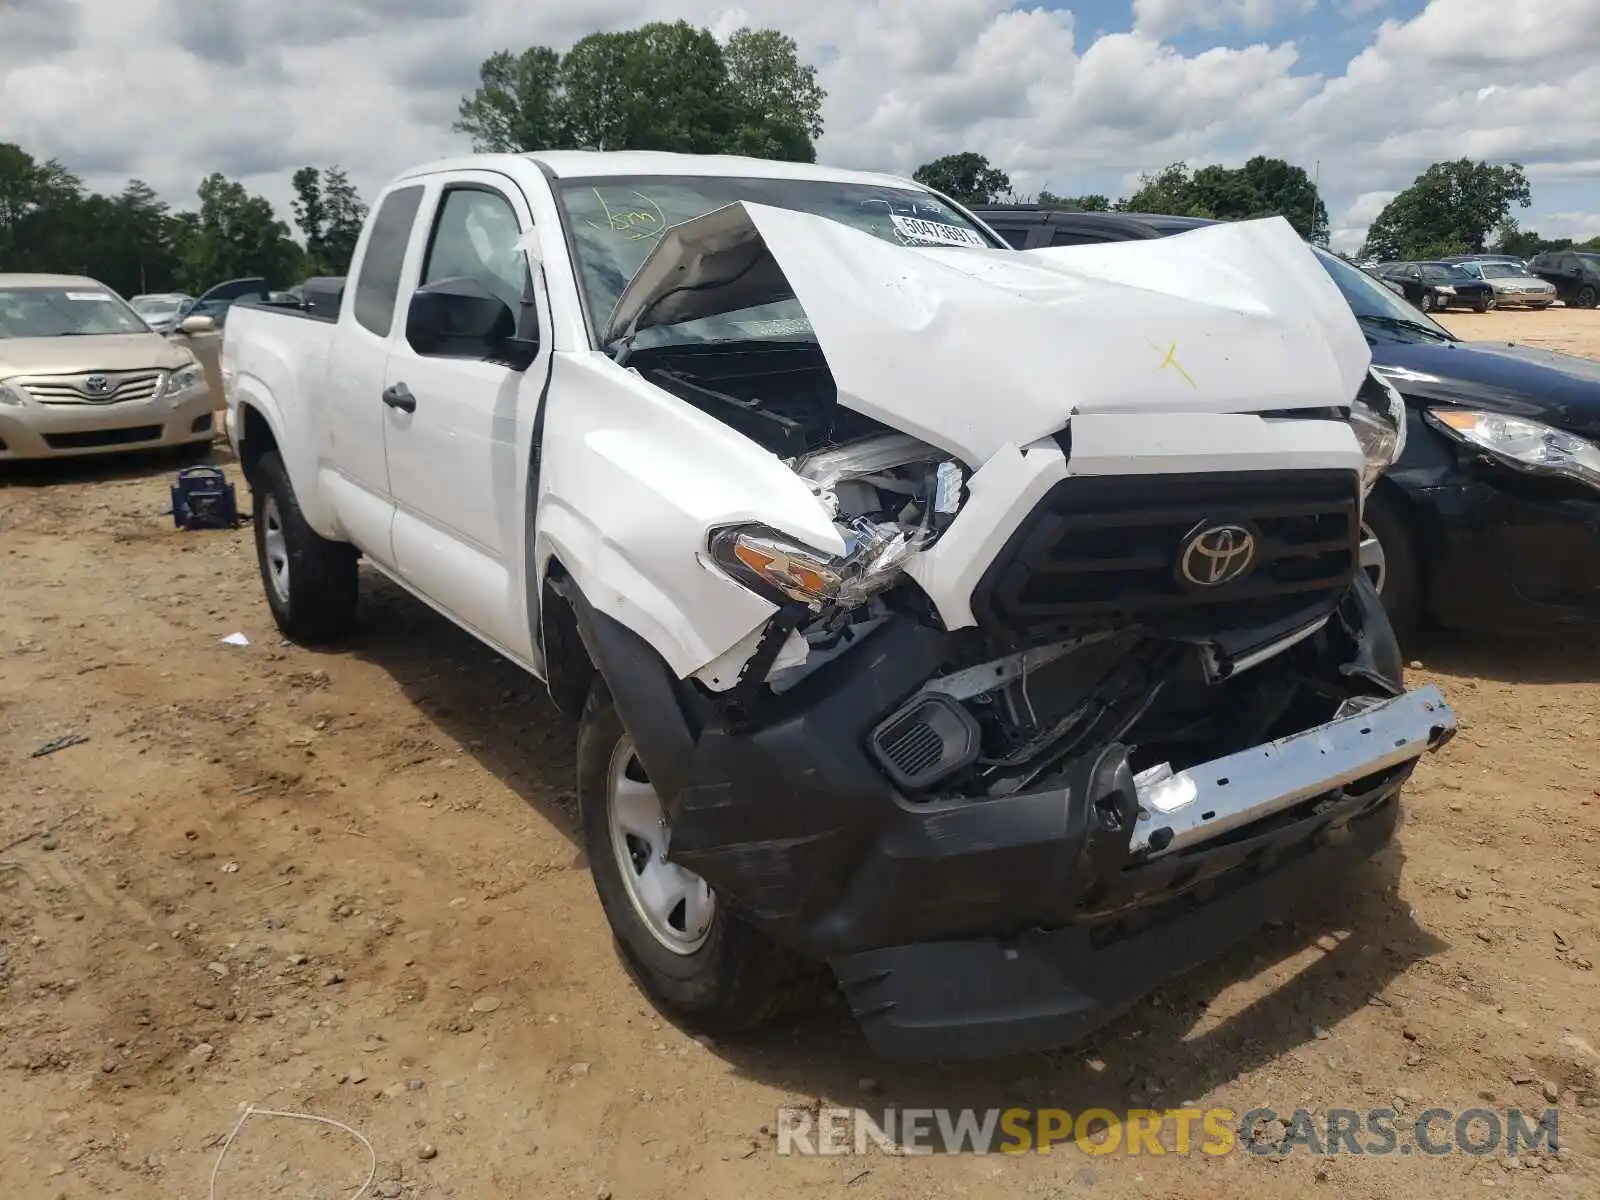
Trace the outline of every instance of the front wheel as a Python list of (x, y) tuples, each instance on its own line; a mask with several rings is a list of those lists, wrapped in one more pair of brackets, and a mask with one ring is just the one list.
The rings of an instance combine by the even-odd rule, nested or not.
[(596, 682), (581, 717), (577, 753), (579, 809), (583, 846), (599, 899), (626, 967), (639, 985), (659, 1006), (707, 1033), (734, 1034), (772, 1020), (801, 995), (806, 969), (772, 942), (726, 909), (703, 879), (667, 858), (670, 830), (663, 805), (650, 782), (603, 684)]
[(1494, 302), (1492, 298), (1481, 298), (1474, 302), (1474, 310), (1479, 313), (1488, 313), (1494, 306)]
[(1595, 308), (1600, 295), (1594, 286), (1586, 284), (1579, 288), (1574, 299), (1574, 306), (1580, 308)]
[(353, 546), (320, 537), (305, 520), (281, 458), (275, 451), (261, 457), (250, 477), (254, 507), (253, 521), (260, 571), (269, 606), (278, 628), (289, 638), (304, 641), (328, 640), (346, 632), (354, 625), (358, 591), (358, 554)]
[(1423, 313), (1431, 313), (1436, 307), (1436, 303), (1432, 294), (1425, 292), (1421, 297), (1418, 306)]
[(1408, 515), (1381, 487), (1368, 496), (1363, 514), (1359, 560), (1361, 569), (1367, 573), (1380, 597), (1397, 639), (1403, 647), (1408, 647), (1421, 623), (1423, 612), (1423, 575), (1416, 542)]

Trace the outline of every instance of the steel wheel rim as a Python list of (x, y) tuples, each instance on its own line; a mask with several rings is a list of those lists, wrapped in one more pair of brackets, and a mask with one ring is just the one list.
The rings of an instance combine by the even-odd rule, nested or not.
[(270, 495), (264, 500), (261, 518), (263, 556), (269, 582), (276, 597), (282, 604), (287, 604), (289, 599), (290, 571), (287, 541), (280, 510), (275, 497)]
[(614, 749), (608, 771), (606, 801), (611, 842), (625, 891), (635, 912), (655, 940), (666, 949), (683, 957), (697, 952), (710, 935), (716, 908), (715, 895), (703, 879), (666, 859), (668, 830), (662, 805), (640, 766), (630, 739), (624, 735)]
[(1358, 560), (1361, 569), (1365, 571), (1371, 579), (1377, 592), (1381, 595), (1385, 586), (1387, 575), (1386, 554), (1382, 544), (1368, 523), (1363, 521), (1361, 525), (1361, 539), (1359, 547)]

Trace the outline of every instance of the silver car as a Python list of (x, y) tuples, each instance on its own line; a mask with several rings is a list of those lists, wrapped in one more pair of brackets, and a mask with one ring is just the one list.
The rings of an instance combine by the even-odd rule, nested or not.
[(1460, 262), (1459, 265), (1470, 274), (1488, 283), (1494, 288), (1497, 307), (1519, 306), (1540, 310), (1550, 307), (1558, 297), (1554, 286), (1530, 274), (1525, 268), (1504, 260), (1485, 259)]
[[(213, 434), (213, 401), (204, 366), (195, 352), (153, 331), (120, 297), (98, 281), (84, 277), (32, 274), (0, 274), (0, 460), (54, 457), (162, 447), (209, 448)], [(213, 326), (208, 317), (183, 320), (183, 334), (205, 335)]]

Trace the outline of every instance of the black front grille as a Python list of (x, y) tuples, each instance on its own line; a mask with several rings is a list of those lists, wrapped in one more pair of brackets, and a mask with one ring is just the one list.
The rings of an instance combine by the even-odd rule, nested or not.
[(132, 444), (160, 439), (163, 427), (157, 425), (44, 435), (46, 443), (53, 449), (83, 449)]
[[(1339, 470), (1184, 475), (1075, 477), (1057, 483), (1013, 535), (974, 591), (974, 611), (981, 626), (1013, 634), (1036, 633), (1068, 626), (1112, 622), (1175, 623), (1189, 630), (1228, 628), (1278, 619), (1342, 594), (1356, 571), (1359, 536), (1359, 482), (1354, 473)], [(1198, 587), (1183, 578), (1179, 561), (1190, 539), (1201, 529), (1230, 524), (1249, 530), (1257, 542), (1253, 566), (1240, 577), (1213, 587)]]

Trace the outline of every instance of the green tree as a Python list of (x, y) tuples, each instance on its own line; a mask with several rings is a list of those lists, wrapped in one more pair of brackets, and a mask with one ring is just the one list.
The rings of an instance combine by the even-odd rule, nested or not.
[(267, 199), (249, 194), (243, 185), (214, 172), (199, 184), (200, 209), (182, 244), (180, 277), (187, 290), (198, 291), (231, 278), (258, 275), (266, 278), (270, 286), (287, 284), (304, 264), (298, 247), (290, 239), (288, 226), (278, 219)]
[(481, 152), (509, 153), (571, 146), (561, 90), (561, 58), (552, 48), (533, 45), (517, 55), (505, 50), (492, 54), (480, 65), (480, 87), (460, 102), (454, 130), (471, 136), (474, 150)]
[(1328, 235), (1328, 213), (1316, 187), (1304, 169), (1279, 159), (1256, 156), (1237, 169), (1212, 164), (1193, 171), (1183, 162), (1173, 163), (1154, 175), (1141, 175), (1140, 186), (1130, 197), (1117, 203), (1118, 210), (1211, 218), (1221, 220), (1246, 220), (1281, 215), (1305, 238), (1324, 245)]
[(81, 181), (54, 158), (40, 163), (18, 145), (0, 142), (0, 270), (75, 271), (82, 267), (82, 249), (76, 236), (81, 225), (79, 205), (85, 194)]
[(577, 146), (605, 150), (625, 149), (707, 153), (725, 152), (734, 120), (722, 48), (708, 31), (680, 22), (655, 22), (625, 33), (598, 33), (579, 40), (561, 62), (561, 79), (569, 135)]
[(1520, 163), (1497, 166), (1464, 158), (1432, 165), (1386, 205), (1370, 227), (1363, 253), (1372, 257), (1418, 259), (1460, 252), (1482, 252), (1492, 231), (1505, 227), (1514, 206), (1527, 207), (1531, 204), (1531, 190)]
[(1042, 208), (1082, 212), (1105, 212), (1112, 211), (1113, 205), (1109, 197), (1099, 194), (1091, 194), (1076, 196), (1059, 196), (1043, 188), (1039, 193), (1036, 203)]
[(309, 166), (297, 170), (291, 179), (295, 197), (291, 202), (295, 222), (305, 239), (306, 253), (305, 272), (309, 274), (342, 275), (347, 272), (368, 209), (342, 168), (328, 167), (321, 171)]
[(1114, 205), (1115, 211), (1155, 213), (1170, 215), (1212, 217), (1212, 213), (1201, 208), (1195, 195), (1190, 171), (1186, 163), (1180, 161), (1169, 165), (1154, 174), (1140, 174), (1139, 187), (1129, 196), (1118, 200)]
[(816, 68), (800, 61), (795, 40), (779, 31), (743, 28), (732, 34), (723, 50), (729, 100), (733, 110), (733, 124), (727, 148), (731, 152), (755, 157), (804, 162), (815, 162), (815, 142), (823, 130), (821, 109), (826, 93), (817, 82)]
[(723, 47), (709, 31), (681, 21), (650, 23), (633, 30), (593, 33), (577, 41), (563, 56), (546, 46), (496, 52), (481, 64), (479, 88), (461, 100), (454, 129), (469, 135), (477, 151), (516, 152), (542, 149), (659, 150), (704, 153), (728, 153), (813, 162), (824, 96), (813, 67), (800, 62), (794, 41), (777, 31), (741, 29)]
[(306, 166), (296, 170), (291, 178), (291, 186), (294, 193), (291, 208), (295, 224), (303, 236), (308, 254), (314, 260), (321, 256), (327, 222), (326, 207), (323, 200), (321, 174), (316, 167)]
[(993, 166), (985, 156), (969, 151), (944, 156), (919, 166), (912, 175), (916, 181), (943, 194), (964, 205), (975, 206), (991, 204), (1011, 191), (1011, 182), (1007, 173)]
[(330, 275), (343, 275), (347, 273), (369, 209), (342, 168), (332, 166), (324, 169), (322, 181), (322, 196), (325, 208), (323, 256), (317, 266)]

